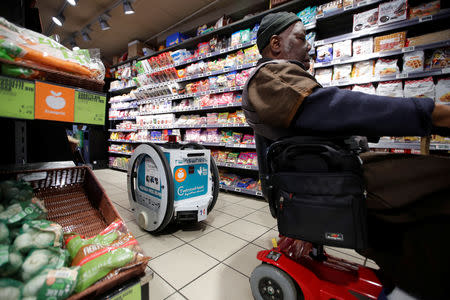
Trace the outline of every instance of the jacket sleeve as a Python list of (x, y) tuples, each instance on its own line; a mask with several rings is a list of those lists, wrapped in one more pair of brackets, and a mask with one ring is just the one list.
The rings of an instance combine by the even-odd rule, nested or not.
[(290, 126), (309, 134), (336, 134), (372, 136), (425, 136), (431, 134), (432, 130), (431, 114), (434, 108), (434, 100), (426, 98), (398, 98), (379, 96), (339, 89), (335, 87), (318, 88), (304, 100)]

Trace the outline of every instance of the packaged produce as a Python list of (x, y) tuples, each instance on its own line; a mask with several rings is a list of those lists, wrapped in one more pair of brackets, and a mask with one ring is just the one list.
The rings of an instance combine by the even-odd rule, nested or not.
[(352, 70), (352, 64), (345, 64), (341, 65), (335, 65), (333, 69), (333, 81), (343, 80), (350, 79)]
[(316, 36), (316, 32), (312, 31), (308, 33), (307, 33), (305, 38), (309, 45), (310, 44), (311, 46), (315, 44), (314, 43)]
[(358, 56), (356, 55), (360, 55), (369, 54), (373, 52), (373, 37), (366, 37), (368, 38), (364, 38), (353, 41), (353, 55)]
[(376, 91), (372, 83), (368, 83), (370, 84), (356, 85), (351, 90), (361, 92), (374, 95), (376, 94)]
[(7, 278), (0, 278), (0, 299), (17, 300), (21, 300), (22, 298), (22, 291), (23, 283), (19, 281), (13, 279)]
[(47, 211), (41, 201), (36, 198), (32, 198), (31, 200), (13, 204), (7, 207), (7, 209), (0, 213), (0, 221), (4, 222), (8, 225), (15, 225), (22, 224), (24, 221), (45, 218)]
[(362, 30), (366, 30), (377, 26), (378, 14), (378, 8), (375, 8), (370, 10), (356, 14), (354, 14), (353, 19), (353, 32), (361, 31)]
[(350, 40), (344, 40), (346, 41), (338, 42), (333, 44), (333, 57), (334, 59), (338, 59), (352, 56), (352, 41)]
[(335, 11), (342, 8), (342, 0), (334, 0), (336, 1), (331, 1), (322, 5), (320, 5), (317, 9), (317, 14), (321, 14), (328, 13)]
[(404, 31), (405, 32), (400, 32), (386, 35), (377, 37), (374, 38), (374, 52), (386, 51), (393, 50), (401, 49), (405, 45), (406, 39), (406, 32)]
[(412, 97), (421, 98), (429, 98), (434, 99), (435, 97), (435, 88), (434, 84), (433, 79), (432, 77), (428, 77), (423, 79), (417, 80), (413, 80), (405, 81), (404, 94), (404, 96), (408, 98)]
[(317, 7), (315, 6), (311, 7), (309, 6), (297, 14), (300, 19), (301, 19), (303, 24), (306, 25), (310, 24), (315, 23), (315, 19), (317, 10)]
[(382, 25), (402, 20), (406, 20), (407, 16), (407, 0), (395, 0), (379, 4), (378, 25)]
[[(9, 229), (5, 223), (1, 221), (0, 222), (0, 244), (8, 244), (10, 241), (10, 234)], [(3, 209), (3, 206), (2, 207)]]
[(416, 51), (405, 53), (403, 56), (403, 71), (404, 73), (413, 72), (423, 71), (424, 69), (424, 51), (420, 50), (421, 51)]
[(89, 51), (83, 50), (72, 51), (48, 37), (33, 31), (19, 27), (9, 22), (5, 18), (0, 18), (0, 52), (10, 60), (21, 61), (27, 63), (30, 67), (44, 65), (56, 70), (60, 70), (80, 76), (101, 80), (103, 80), (105, 73), (105, 69), (100, 59), (95, 59), (90, 57)]
[(445, 68), (449, 66), (450, 64), (450, 48), (448, 47), (446, 48), (436, 49), (433, 53), (431, 59), (431, 69), (436, 69)]
[(376, 63), (375, 66), (375, 76), (383, 76), (395, 74), (399, 73), (399, 69), (397, 64), (398, 60), (396, 59), (387, 59), (379, 58)]
[(394, 81), (380, 82), (376, 90), (376, 94), (381, 96), (396, 97), (404, 97), (403, 92), (402, 81), (398, 80)]
[(316, 74), (315, 77), (318, 82), (323, 85), (324, 84), (330, 84), (332, 80), (333, 69), (331, 68), (321, 68), (316, 70)]
[(317, 47), (317, 55), (316, 62), (320, 63), (327, 62), (331, 62), (333, 58), (333, 46), (332, 44), (328, 44), (326, 45), (325, 45)]
[(59, 248), (48, 248), (46, 249), (36, 249), (31, 251), (26, 258), (23, 263), (20, 270), (21, 278), (25, 281), (29, 280), (43, 270), (43, 269), (48, 267), (57, 269), (67, 265), (70, 256), (67, 250)]
[[(73, 234), (69, 234), (65, 235), (65, 239), (66, 247), (70, 254), (70, 258), (71, 256), (72, 260), (81, 248), (87, 245), (95, 244), (100, 245), (110, 245), (114, 241), (118, 239), (122, 235), (125, 233), (115, 230), (110, 230), (110, 231), (103, 233), (97, 235), (88, 239), (84, 239), (79, 235)], [(160, 133), (162, 132), (157, 131)]]
[(441, 78), (436, 85), (436, 102), (441, 103), (450, 103), (450, 78)]
[(55, 223), (47, 220), (33, 220), (31, 221), (26, 221), (22, 227), (20, 235), (16, 237), (13, 244), (14, 248), (18, 251), (22, 253), (27, 253), (30, 249), (37, 248), (41, 249), (51, 247), (59, 247), (62, 245), (62, 241), (63, 233), (61, 225)]
[(68, 268), (64, 267), (57, 269), (46, 269), (41, 272), (30, 280), (24, 285), (22, 290), (24, 299), (30, 299), (42, 300), (49, 299), (60, 300), (68, 298), (74, 291), (77, 280), (78, 272), (79, 267)]
[(23, 256), (17, 251), (12, 247), (6, 244), (0, 246), (0, 277), (6, 277), (15, 276), (20, 269), (23, 263)]
[(250, 42), (251, 37), (251, 33), (250, 29), (244, 29), (246, 30), (241, 30), (240, 35), (240, 43), (245, 43)]
[(408, 38), (406, 44), (407, 47), (412, 46), (416, 46), (444, 41), (449, 40), (450, 38), (450, 29), (447, 29), (447, 30), (431, 33), (419, 36), (413, 37)]
[(369, 60), (367, 61), (357, 62), (353, 64), (352, 77), (354, 78), (365, 79), (373, 77), (374, 73), (374, 69), (375, 61), (373, 60)]
[(435, 14), (439, 12), (440, 8), (440, 0), (436, 0), (438, 1), (433, 1), (425, 3), (423, 3), (417, 6), (413, 7), (410, 8), (410, 12), (409, 17), (411, 19), (422, 17)]
[(20, 202), (32, 200), (31, 199), (33, 195), (33, 190), (30, 184), (24, 181), (7, 180), (0, 183), (0, 197), (1, 195), (0, 201), (2, 198), (2, 203), (7, 203), (7, 204)]

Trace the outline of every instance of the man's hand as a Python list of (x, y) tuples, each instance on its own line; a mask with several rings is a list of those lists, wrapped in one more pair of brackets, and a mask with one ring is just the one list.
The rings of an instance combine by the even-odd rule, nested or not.
[(448, 105), (436, 104), (434, 109), (432, 113), (432, 122), (434, 126), (441, 127), (445, 127), (450, 128), (450, 105)]

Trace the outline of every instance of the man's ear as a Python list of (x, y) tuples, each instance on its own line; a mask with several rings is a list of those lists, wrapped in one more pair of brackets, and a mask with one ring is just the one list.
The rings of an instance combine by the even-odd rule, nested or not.
[(281, 52), (281, 37), (278, 35), (273, 35), (270, 39), (269, 46), (270, 44), (270, 49), (273, 55), (274, 53), (275, 57), (277, 55)]

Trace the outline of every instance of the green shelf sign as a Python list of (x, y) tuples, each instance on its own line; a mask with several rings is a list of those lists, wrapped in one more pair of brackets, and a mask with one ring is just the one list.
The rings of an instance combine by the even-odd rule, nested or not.
[(34, 113), (35, 83), (19, 79), (11, 78), (0, 76), (0, 116), (5, 117), (25, 119), (34, 119)]
[(79, 123), (99, 125), (103, 125), (105, 122), (106, 96), (101, 94), (94, 93), (82, 90), (76, 90), (75, 93), (74, 119), (74, 123)]

